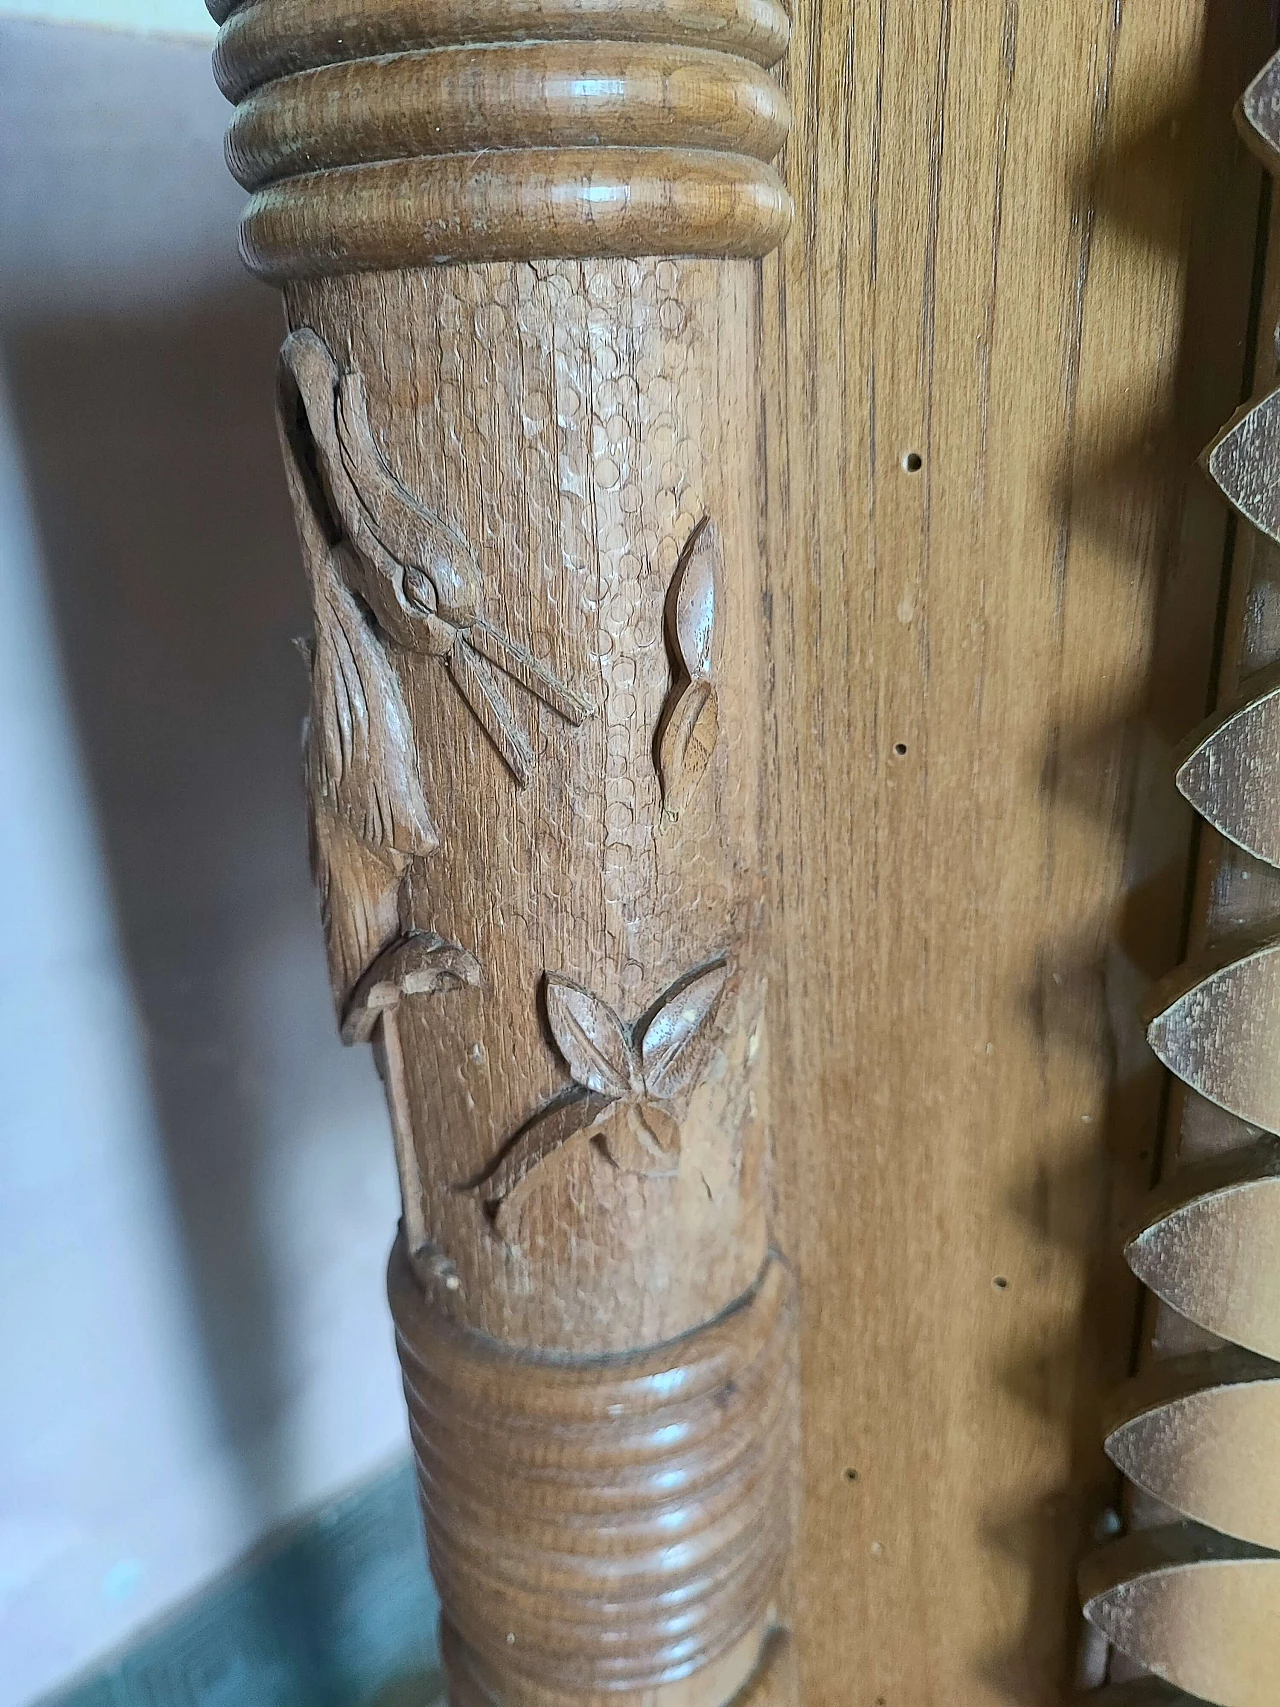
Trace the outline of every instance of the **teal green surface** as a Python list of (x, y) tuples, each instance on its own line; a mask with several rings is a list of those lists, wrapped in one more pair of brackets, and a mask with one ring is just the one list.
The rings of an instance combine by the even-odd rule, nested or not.
[(411, 1464), (384, 1473), (302, 1521), (75, 1686), (43, 1698), (38, 1707), (429, 1707), (438, 1697), (437, 1603), (427, 1570)]

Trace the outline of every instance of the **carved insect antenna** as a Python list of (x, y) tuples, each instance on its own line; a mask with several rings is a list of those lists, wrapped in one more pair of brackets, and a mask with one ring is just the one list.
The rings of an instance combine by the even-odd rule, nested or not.
[[(1198, 1095), (1173, 1102), (1178, 1122), (1167, 1147), (1178, 1163), (1131, 1229), (1125, 1253), (1134, 1274), (1181, 1319), (1171, 1338), (1182, 1341), (1182, 1356), (1153, 1358), (1117, 1395), (1106, 1425), (1106, 1452), (1132, 1482), (1185, 1521), (1141, 1528), (1084, 1561), (1079, 1582), (1085, 1613), (1121, 1650), (1180, 1691), (1230, 1707), (1261, 1707), (1276, 1700), (1280, 1649), (1280, 1189), (1280, 1088), (1280, 923), (1274, 916), (1276, 886), (1257, 861), (1280, 868), (1280, 754), (1276, 648), (1269, 619), (1269, 561), (1247, 549), (1242, 530), (1231, 574), (1256, 561), (1252, 586), (1233, 587), (1228, 609), (1240, 613), (1242, 631), (1226, 640), (1226, 658), (1269, 658), (1272, 668), (1192, 738), (1177, 763), (1177, 786), (1229, 844), (1200, 843), (1214, 863), (1196, 931), (1210, 945), (1165, 981), (1152, 998), (1147, 1040), (1161, 1061)], [(1214, 440), (1202, 460), (1206, 471), (1238, 516), (1280, 545), (1280, 387), (1244, 406)], [(1246, 138), (1273, 171), (1280, 170), (1280, 56), (1274, 57), (1250, 87), (1237, 110)]]
[(527, 738), (516, 722), (487, 663), (460, 637), (444, 660), (459, 690), (517, 783), (522, 788), (527, 785), (533, 770), (534, 758)]
[(468, 629), (466, 638), (469, 645), (572, 725), (580, 725), (594, 714), (595, 708), (585, 697), (564, 683), (527, 651), (480, 619)]

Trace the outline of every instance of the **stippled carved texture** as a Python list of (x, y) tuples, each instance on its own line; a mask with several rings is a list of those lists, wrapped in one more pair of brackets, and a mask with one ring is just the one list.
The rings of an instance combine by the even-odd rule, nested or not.
[[(411, 1221), (451, 1267), (437, 1302), (457, 1320), (517, 1346), (615, 1352), (678, 1335), (714, 1314), (749, 1287), (767, 1248), (760, 841), (761, 665), (753, 275), (747, 264), (647, 260), (493, 264), (293, 285), (288, 296), (291, 324), (314, 329), (342, 367), (362, 374), (372, 437), (394, 478), (475, 553), (487, 620), (595, 706), (577, 728), (536, 697), (521, 701), (532, 764), (522, 790), (435, 658), (405, 650), (396, 656), (439, 846), (409, 864), (401, 887), (402, 930), (436, 932), (476, 957), (484, 983), (458, 983), (444, 1001), (403, 1001), (395, 1011), (402, 1116), (412, 1126)], [(708, 1064), (681, 1109), (678, 1170), (647, 1174), (618, 1167), (600, 1145), (572, 1146), (560, 1191), (540, 1193), (523, 1213), (518, 1242), (503, 1239), (463, 1183), (480, 1179), (513, 1134), (575, 1083), (548, 1025), (541, 988), (552, 969), (628, 1017), (645, 1014), (693, 968), (728, 953), (735, 969), (735, 996), (708, 1019)], [(682, 555), (707, 517), (713, 518), (724, 570), (715, 608), (720, 737), (677, 822), (664, 809), (654, 741), (676, 678), (664, 631), (668, 591)]]

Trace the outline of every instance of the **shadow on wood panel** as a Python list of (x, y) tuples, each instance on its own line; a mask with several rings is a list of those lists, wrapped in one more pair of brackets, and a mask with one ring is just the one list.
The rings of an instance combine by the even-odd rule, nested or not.
[[(1145, 990), (1180, 960), (1184, 949), (1193, 873), (1194, 822), (1172, 784), (1171, 749), (1212, 704), (1219, 647), (1219, 609), (1232, 530), (1225, 513), (1200, 480), (1195, 458), (1248, 389), (1264, 192), (1260, 175), (1233, 134), (1231, 114), (1236, 97), (1276, 40), (1272, 6), (1258, 4), (1247, 17), (1207, 7), (1199, 89), (1132, 134), (1119, 133), (1079, 164), (1076, 185), (1084, 291), (1091, 250), (1107, 226), (1172, 255), (1187, 253), (1181, 341), (1169, 388), (1144, 415), (1095, 424), (1089, 449), (1073, 443), (1055, 498), (1064, 521), (1063, 570), (1075, 534), (1101, 541), (1107, 564), (1158, 562), (1162, 574), (1149, 591), (1156, 618), (1145, 700), (1112, 706), (1104, 716), (1058, 730), (1043, 760), (1040, 787), (1105, 832), (1126, 824), (1126, 880), (1115, 917), (1079, 920), (1073, 941), (1045, 943), (1026, 990), (1029, 1021), (1043, 1043), (1112, 1059), (1111, 1089), (1102, 1126), (1083, 1141), (1078, 1131), (1046, 1135), (1045, 1154), (1066, 1159), (1051, 1180), (1042, 1169), (1015, 1189), (1009, 1208), (1044, 1240), (1074, 1249), (1086, 1278), (1079, 1337), (1053, 1345), (1029, 1333), (1023, 1350), (998, 1373), (1002, 1384), (1047, 1423), (1062, 1407), (1049, 1396), (1074, 1374), (1070, 1470), (1058, 1495), (1030, 1512), (992, 1515), (988, 1537), (1005, 1552), (1037, 1562), (1024, 1641), (1014, 1651), (994, 1658), (987, 1676), (1011, 1702), (1044, 1702), (1051, 1597), (1069, 1627), (1080, 1623), (1073, 1590), (1064, 1591), (1060, 1560), (1078, 1556), (1113, 1526), (1122, 1484), (1101, 1451), (1098, 1400), (1134, 1367), (1142, 1299), (1120, 1256), (1118, 1228), (1154, 1178), (1169, 1081), (1146, 1047), (1137, 1011)], [(1098, 1035), (1099, 985), (1110, 1024), (1110, 1038)], [(1057, 1686), (1100, 1681), (1088, 1671)], [(1153, 517), (1162, 531), (1152, 552)]]

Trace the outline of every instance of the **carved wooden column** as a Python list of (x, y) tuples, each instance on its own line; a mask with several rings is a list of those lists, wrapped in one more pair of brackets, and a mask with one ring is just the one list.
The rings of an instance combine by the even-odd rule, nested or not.
[(791, 210), (771, 160), (787, 133), (786, 101), (766, 70), (784, 51), (788, 24), (774, 0), (249, 0), (223, 17), (216, 74), (238, 107), (227, 143), (232, 171), (253, 192), (241, 231), (248, 266), (284, 288), (288, 322), (278, 387), (282, 447), (316, 612), (305, 766), (333, 987), (343, 1037), (373, 1041), (388, 1096), (405, 1206), (389, 1278), (454, 1702), (719, 1705), (753, 1674), (769, 1631), (788, 1540), (796, 1372), (792, 1277), (769, 1243), (769, 1111), (763, 1012), (769, 948), (762, 897), (761, 463), (756, 261), (783, 236)]

